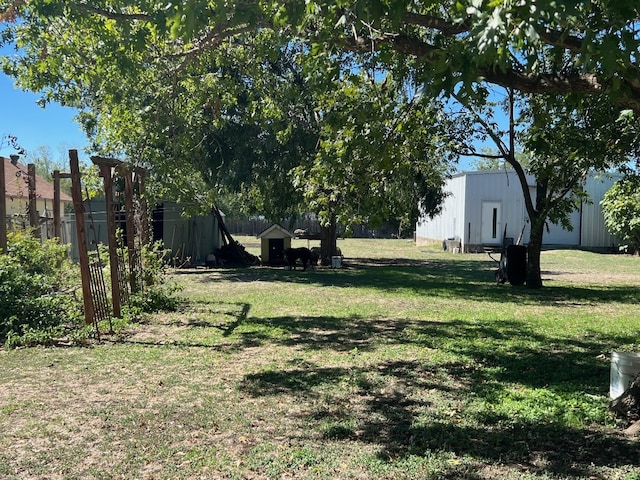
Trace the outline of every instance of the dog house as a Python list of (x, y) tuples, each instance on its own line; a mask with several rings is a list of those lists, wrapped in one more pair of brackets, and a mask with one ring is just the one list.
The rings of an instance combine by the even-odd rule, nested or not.
[(284, 261), (284, 250), (291, 247), (292, 234), (278, 224), (274, 224), (269, 227), (256, 236), (261, 240), (261, 256), (263, 264), (282, 264)]

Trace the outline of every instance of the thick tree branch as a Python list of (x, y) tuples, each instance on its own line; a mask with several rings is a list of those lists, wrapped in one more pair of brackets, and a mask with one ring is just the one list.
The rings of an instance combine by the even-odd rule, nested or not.
[[(454, 22), (432, 15), (425, 15), (414, 13), (407, 13), (404, 18), (406, 24), (432, 29), (438, 30), (447, 36), (451, 36), (470, 31), (472, 24), (471, 18), (461, 22)], [(579, 52), (582, 47), (583, 39), (578, 36), (552, 30), (547, 30), (537, 33), (546, 44), (558, 47), (575, 52)]]
[(562, 48), (576, 53), (581, 51), (583, 39), (577, 36), (564, 34), (566, 33), (550, 30), (546, 30), (543, 32), (539, 32), (538, 35), (546, 44)]
[(169, 55), (165, 58), (173, 59), (182, 58), (180, 65), (174, 70), (181, 70), (203, 52), (208, 50), (212, 50), (218, 47), (226, 40), (232, 37), (255, 30), (255, 25), (249, 25), (233, 28), (229, 25), (217, 25), (195, 41), (193, 47), (183, 51)]
[[(479, 68), (479, 75), (489, 82), (507, 88), (513, 88), (524, 93), (575, 93), (594, 94), (601, 93), (603, 87), (595, 74), (574, 74), (564, 75), (542, 74), (528, 74), (513, 69), (501, 71), (493, 67)], [(427, 61), (438, 59), (447, 52), (418, 39), (403, 35), (399, 35), (385, 40), (379, 40), (379, 43), (389, 43), (399, 52), (416, 56)], [(640, 107), (640, 101), (637, 106)]]
[(472, 156), (485, 159), (492, 160), (504, 160), (504, 156), (501, 154), (490, 154), (479, 152), (477, 150), (469, 148), (467, 150), (461, 149), (453, 148), (453, 153), (463, 156)]

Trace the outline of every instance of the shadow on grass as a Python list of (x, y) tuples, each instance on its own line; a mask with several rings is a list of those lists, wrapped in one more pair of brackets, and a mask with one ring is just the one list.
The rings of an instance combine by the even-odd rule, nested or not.
[[(440, 451), (535, 473), (581, 477), (592, 475), (595, 469), (637, 465), (640, 460), (639, 445), (604, 429), (577, 428), (567, 417), (576, 406), (572, 401), (587, 395), (601, 399), (606, 393), (609, 365), (598, 353), (622, 341), (631, 341), (635, 337), (596, 335), (584, 340), (548, 338), (518, 323), (506, 321), (487, 326), (471, 321), (436, 322), (341, 319), (331, 317), (297, 318), (279, 317), (264, 322), (289, 331), (291, 337), (268, 341), (310, 349), (333, 349), (355, 355), (380, 348), (380, 342), (438, 350), (439, 359), (431, 360), (427, 354), (419, 360), (373, 361), (361, 366), (329, 367), (292, 361), (290, 367), (246, 375), (240, 389), (252, 396), (288, 395), (314, 406), (305, 421), (319, 430), (325, 441), (344, 440), (376, 445), (381, 459), (390, 460)], [(494, 412), (489, 405), (498, 405), (516, 386), (542, 390), (548, 397), (529, 401), (549, 404), (540, 406), (537, 420)], [(443, 397), (460, 406), (461, 419), (443, 418), (442, 405), (432, 404)], [(456, 472), (453, 468), (450, 478), (455, 478)], [(471, 403), (476, 407), (465, 411)], [(548, 407), (549, 413), (539, 413)]]
[(560, 286), (548, 283), (543, 289), (530, 290), (526, 286), (496, 285), (494, 279), (495, 263), (490, 260), (465, 260), (452, 257), (452, 259), (409, 260), (387, 259), (359, 259), (347, 264), (341, 269), (320, 268), (306, 271), (286, 271), (282, 269), (261, 267), (257, 268), (221, 269), (215, 271), (201, 270), (195, 271), (202, 283), (217, 282), (221, 275), (225, 280), (243, 282), (259, 281), (349, 288), (378, 289), (385, 292), (402, 291), (439, 297), (453, 298), (457, 297), (478, 301), (507, 302), (519, 301), (529, 304), (556, 305), (564, 307), (568, 304), (585, 304), (614, 302), (638, 304), (640, 295), (636, 285), (576, 286)]
[[(390, 345), (413, 345), (422, 349), (432, 349), (457, 358), (463, 358), (485, 368), (497, 368), (501, 377), (505, 380), (540, 386), (557, 383), (566, 380), (583, 382), (581, 389), (607, 375), (609, 365), (597, 356), (615, 349), (618, 345), (633, 343), (638, 338), (635, 331), (622, 334), (593, 333), (583, 338), (551, 338), (533, 330), (523, 323), (507, 320), (499, 320), (489, 323), (470, 320), (453, 320), (444, 322), (404, 319), (318, 316), (296, 317), (286, 316), (262, 319), (251, 318), (247, 320), (246, 329), (238, 334), (242, 342), (249, 341), (253, 347), (256, 340), (266, 344), (296, 347), (306, 350), (347, 352), (354, 351), (368, 352)], [(256, 331), (269, 331), (273, 329), (284, 331), (286, 335), (256, 337)]]
[[(536, 388), (547, 388), (559, 394), (579, 392), (594, 395), (605, 395), (610, 366), (602, 354), (622, 343), (630, 343), (636, 339), (634, 332), (624, 335), (591, 335), (588, 340), (566, 339), (551, 339), (530, 330), (517, 322), (503, 321), (491, 326), (466, 321), (436, 322), (405, 320), (370, 319), (325, 317), (279, 317), (266, 320), (251, 320), (249, 323), (278, 328), (289, 333), (273, 338), (265, 335), (257, 339), (252, 331), (243, 332), (239, 335), (253, 346), (257, 343), (300, 348), (304, 350), (333, 351), (354, 354), (372, 352), (387, 345), (414, 346), (435, 351), (446, 360), (437, 366), (445, 369), (458, 383), (468, 386), (488, 400), (495, 400), (502, 392), (502, 385), (511, 383)], [(279, 378), (286, 384), (287, 371), (270, 372), (263, 390), (265, 394), (273, 390)], [(299, 377), (291, 382), (304, 390), (304, 373), (298, 370), (289, 374)], [(254, 394), (259, 392), (260, 376), (253, 378), (259, 383), (250, 388)], [(409, 368), (401, 368), (402, 377), (407, 379)], [(312, 379), (324, 378), (312, 369)], [(411, 370), (421, 371), (421, 365), (414, 365)], [(335, 379), (327, 378), (329, 383)]]
[[(162, 326), (181, 328), (188, 330), (213, 328), (219, 330), (223, 337), (230, 337), (240, 325), (246, 322), (251, 307), (249, 303), (234, 302), (190, 302), (179, 307), (173, 315), (168, 315), (169, 320), (165, 321), (157, 319), (155, 323)], [(248, 340), (242, 345), (219, 345), (214, 341), (209, 344), (188, 339), (173, 338), (169, 341), (165, 338), (157, 339), (152, 335), (140, 337), (138, 331), (122, 338), (121, 342), (126, 343), (150, 346), (163, 346), (206, 348), (220, 350), (234, 350), (250, 346)]]
[[(251, 305), (247, 303), (237, 302), (225, 302), (221, 301), (211, 302), (202, 301), (198, 302), (190, 301), (177, 310), (183, 315), (166, 324), (174, 326), (201, 327), (205, 328), (212, 327), (222, 330), (223, 336), (227, 337), (231, 335), (237, 327), (246, 321)], [(231, 321), (220, 320), (225, 318)]]

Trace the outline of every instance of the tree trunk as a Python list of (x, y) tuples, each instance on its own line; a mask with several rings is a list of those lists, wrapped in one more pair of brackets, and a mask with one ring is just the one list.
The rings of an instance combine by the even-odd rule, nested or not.
[(542, 180), (538, 179), (536, 183), (536, 191), (535, 210), (531, 203), (527, 208), (529, 216), (531, 227), (529, 242), (527, 252), (527, 287), (533, 289), (542, 288), (541, 267), (541, 251), (545, 226), (547, 215), (542, 213), (545, 209), (547, 199), (548, 185), (548, 180)]
[(634, 379), (628, 389), (624, 391), (622, 395), (610, 402), (609, 407), (617, 416), (622, 417), (630, 421), (638, 421), (640, 418), (640, 373)]
[(528, 288), (540, 288), (543, 286), (541, 276), (541, 249), (545, 223), (543, 218), (539, 217), (533, 217), (531, 220), (531, 229), (529, 241), (527, 249), (527, 278), (526, 283)]
[(320, 261), (322, 265), (330, 265), (332, 256), (336, 255), (337, 249), (337, 243), (336, 238), (337, 228), (335, 216), (332, 214), (329, 224), (321, 226), (321, 256)]

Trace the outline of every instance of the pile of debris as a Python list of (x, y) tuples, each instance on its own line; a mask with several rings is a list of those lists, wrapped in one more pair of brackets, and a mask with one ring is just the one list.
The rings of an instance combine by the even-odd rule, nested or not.
[(223, 245), (215, 251), (215, 256), (218, 263), (227, 266), (239, 266), (260, 265), (260, 258), (246, 251), (245, 247), (233, 238), (228, 230), (218, 207), (214, 205), (211, 211), (217, 219), (223, 241)]

